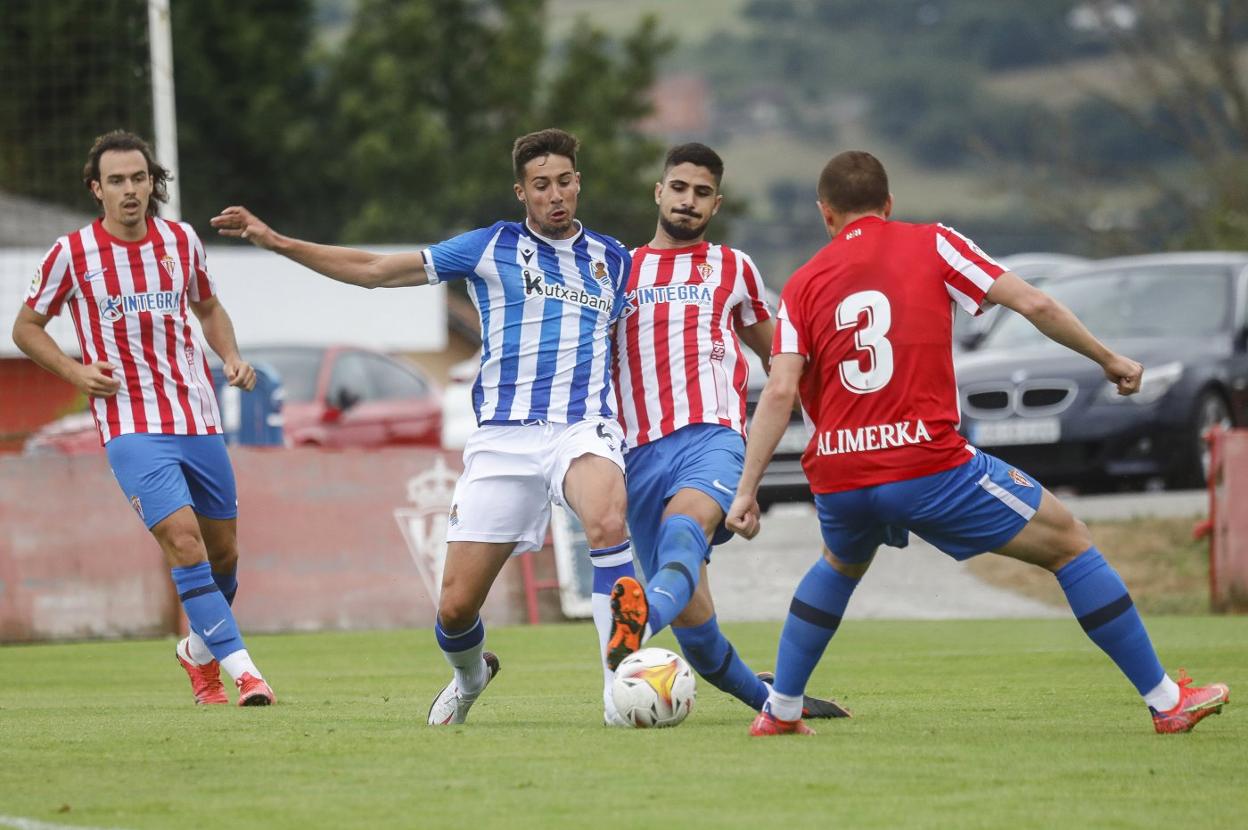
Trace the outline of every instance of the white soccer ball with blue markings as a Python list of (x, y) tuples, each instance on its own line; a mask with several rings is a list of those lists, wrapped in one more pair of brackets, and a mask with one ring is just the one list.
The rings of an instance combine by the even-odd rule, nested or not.
[(681, 656), (669, 650), (651, 647), (642, 649), (630, 655), (622, 661), (617, 669), (612, 689), (613, 701), (617, 710), (625, 721), (637, 728), (671, 727), (682, 723), (692, 710), (696, 695), (696, 683), (693, 670)]

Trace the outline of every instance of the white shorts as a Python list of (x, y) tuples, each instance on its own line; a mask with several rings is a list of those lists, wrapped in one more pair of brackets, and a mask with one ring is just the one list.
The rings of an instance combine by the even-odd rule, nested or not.
[(573, 460), (587, 453), (612, 460), (624, 474), (625, 466), (622, 453), (623, 433), (617, 421), (597, 418), (569, 424), (542, 422), (525, 425), (485, 425), (478, 428), (467, 441), (463, 456), (464, 470), (457, 483), (448, 520), (447, 541), (517, 542), (514, 554), (539, 549), (544, 545), (552, 502), (566, 507), (562, 483)]

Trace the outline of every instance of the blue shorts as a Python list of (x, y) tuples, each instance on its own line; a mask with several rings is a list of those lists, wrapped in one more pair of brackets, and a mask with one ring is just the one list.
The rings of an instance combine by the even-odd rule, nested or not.
[(192, 436), (136, 433), (118, 436), (107, 443), (106, 452), (113, 472), (130, 504), (149, 529), (182, 507), (190, 505), (196, 514), (211, 519), (229, 519), (237, 517), (237, 500), (235, 480), (223, 435)]
[(816, 494), (815, 501), (824, 541), (837, 559), (849, 563), (860, 563), (868, 560), (880, 544), (904, 548), (911, 531), (955, 559), (962, 560), (1001, 547), (1019, 533), (1039, 507), (1043, 489), (1033, 478), (980, 450), (965, 463), (947, 471), (908, 480), (830, 494)]
[[(715, 500), (726, 515), (734, 497), (743, 468), (744, 442), (740, 434), (729, 428), (715, 424), (691, 424), (652, 442), (633, 449), (625, 456), (628, 497), (628, 520), (633, 546), (644, 573), (648, 578), (658, 571), (657, 541), (663, 513), (669, 500), (680, 490), (690, 488), (703, 492)], [(727, 541), (733, 535), (721, 523), (712, 540), (713, 545)]]

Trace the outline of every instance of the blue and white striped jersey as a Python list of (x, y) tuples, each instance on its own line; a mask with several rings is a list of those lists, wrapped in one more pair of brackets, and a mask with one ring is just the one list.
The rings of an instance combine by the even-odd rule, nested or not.
[(569, 424), (589, 417), (615, 418), (615, 397), (611, 383), (612, 341), (609, 331), (619, 314), (631, 264), (630, 252), (615, 239), (583, 229), (567, 240), (551, 240), (534, 233), (524, 223), (501, 221), (489, 227), (471, 231), (424, 249), (425, 268), (430, 284), (464, 277), (481, 319), (483, 346), (481, 365), (472, 392), (478, 424), (544, 420)]

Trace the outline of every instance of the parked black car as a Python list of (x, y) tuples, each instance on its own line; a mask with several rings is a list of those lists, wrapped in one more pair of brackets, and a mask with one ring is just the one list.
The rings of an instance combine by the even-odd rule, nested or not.
[[(1033, 285), (1041, 285), (1047, 280), (1069, 274), (1092, 263), (1092, 260), (1064, 254), (1046, 253), (1020, 253), (997, 258), (997, 262)], [(953, 345), (955, 352), (974, 349), (996, 322), (1002, 311), (991, 307), (976, 317), (960, 313), (955, 316), (954, 322)]]
[(1049, 341), (1020, 315), (1006, 314), (974, 349), (955, 357), (962, 412), (962, 431), (972, 443), (1050, 483), (1095, 488), (1161, 479), (1170, 487), (1202, 486), (1210, 462), (1202, 434), (1213, 424), (1228, 426), (1248, 424), (1248, 253), (1184, 253), (1112, 259), (1046, 282), (1044, 290), (1067, 305), (1103, 342), (1146, 366), (1140, 392), (1121, 398), (1093, 362)]

